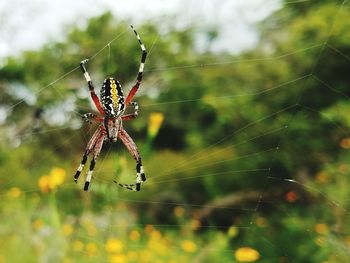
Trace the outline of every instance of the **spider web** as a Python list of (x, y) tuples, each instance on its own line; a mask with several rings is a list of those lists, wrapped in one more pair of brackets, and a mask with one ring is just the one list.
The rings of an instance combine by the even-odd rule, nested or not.
[[(101, 224), (98, 231), (106, 233), (111, 232), (121, 232), (125, 233), (125, 229), (152, 226), (157, 229), (190, 229), (194, 226), (189, 222), (169, 224), (164, 224), (151, 222), (140, 224), (133, 212), (134, 207), (140, 209), (138, 213), (147, 213), (147, 209), (141, 209), (144, 204), (146, 208), (157, 206), (167, 210), (177, 207), (183, 207), (191, 210), (198, 209), (230, 219), (236, 214), (250, 216), (250, 220), (241, 224), (235, 223), (234, 228), (243, 231), (261, 242), (261, 247), (267, 246), (269, 250), (277, 249), (284, 252), (280, 255), (284, 262), (297, 262), (288, 250), (283, 251), (281, 244), (271, 241), (267, 233), (257, 231), (255, 227), (266, 223), (260, 221), (263, 210), (272, 208), (278, 211), (287, 218), (293, 218), (294, 211), (297, 207), (290, 206), (291, 211), (281, 204), (277, 197), (269, 196), (269, 186), (282, 187), (289, 186), (291, 192), (302, 190), (311, 195), (322, 198), (330, 209), (341, 208), (347, 217), (349, 211), (339, 201), (327, 193), (320, 191), (317, 185), (313, 185), (298, 179), (284, 177), (275, 166), (276, 160), (284, 151), (281, 140), (286, 137), (292, 146), (294, 138), (290, 131), (298, 114), (303, 113), (307, 116), (316, 116), (320, 119), (329, 117), (322, 112), (301, 102), (305, 90), (302, 87), (295, 97), (295, 102), (263, 116), (258, 116), (255, 120), (224, 134), (220, 139), (197, 151), (190, 158), (166, 165), (170, 168), (158, 173), (148, 171), (148, 180), (144, 185), (140, 197), (136, 197), (132, 193), (118, 189), (112, 182), (111, 174), (115, 175), (115, 168), (105, 166), (105, 161), (112, 156), (111, 152), (112, 146), (105, 146), (105, 152), (98, 160), (92, 187), (89, 193), (79, 196), (83, 208), (88, 210), (92, 207), (90, 199), (98, 198), (102, 191), (110, 191), (111, 199), (119, 205), (102, 211), (109, 215), (121, 213), (126, 213), (134, 218), (128, 222), (118, 219), (110, 223)], [(347, 97), (317, 75), (317, 67), (322, 56), (327, 51), (332, 51), (338, 54), (340, 59), (350, 60), (348, 56), (335, 48), (329, 42), (335, 24), (339, 22), (342, 10), (348, 2), (344, 0), (339, 6), (338, 12), (334, 16), (333, 24), (323, 43), (318, 43), (275, 56), (191, 65), (176, 65), (159, 68), (152, 65), (147, 65), (146, 73), (159, 74), (175, 70), (209, 70), (234, 64), (243, 63), (266, 62), (286, 59), (294, 55), (317, 50), (318, 54), (309, 73), (297, 77), (283, 82), (262, 91), (247, 92), (243, 91), (206, 98), (193, 98), (140, 105), (144, 116), (155, 110), (174, 104), (190, 103), (196, 101), (214, 101), (218, 102), (245, 97), (258, 97), (262, 99), (268, 98), (271, 93), (283, 93), (284, 89), (302, 85), (306, 82), (317, 82), (321, 90), (325, 90)], [(165, 185), (176, 183), (184, 184), (212, 177), (239, 176), (239, 174), (261, 181), (261, 190), (251, 193), (253, 200), (258, 200), (248, 205), (228, 205), (214, 202), (207, 204), (191, 202), (161, 201), (153, 190), (155, 185)], [(226, 162), (247, 162), (265, 155), (270, 156), (270, 164), (263, 167), (251, 167), (251, 169), (240, 169), (203, 173), (201, 168), (210, 167)], [(218, 160), (217, 156), (231, 150), (247, 147), (248, 143), (262, 140), (272, 134), (280, 134), (280, 141), (269, 142), (265, 147), (259, 151), (247, 152), (243, 155), (229, 156), (223, 160)], [(76, 67), (37, 91), (38, 95), (49, 88), (59, 96), (63, 96), (60, 90), (55, 85), (79, 69)], [(111, 60), (110, 46), (124, 35), (126, 31), (113, 39), (89, 58), (92, 60), (108, 51), (107, 61)], [(21, 135), (22, 143), (26, 140), (47, 133), (51, 133), (58, 129), (70, 129), (71, 125), (35, 132), (28, 132)], [(228, 229), (232, 228), (232, 223), (218, 224), (209, 223), (199, 225), (203, 229)], [(80, 239), (94, 242), (103, 247), (104, 242), (93, 235), (77, 234)], [(273, 123), (272, 127), (267, 128), (263, 125), (268, 121), (275, 120), (284, 113), (290, 111), (294, 112), (291, 116)], [(5, 182), (8, 187), (1, 190), (0, 195), (6, 196), (9, 189), (16, 186), (14, 177)], [(57, 191), (58, 193), (67, 189), (74, 191), (77, 187), (68, 180)], [(341, 248), (334, 253), (335, 261), (343, 259), (341, 252), (348, 253), (348, 248)], [(305, 238), (313, 242), (315, 237), (313, 229), (305, 229)], [(34, 163), (27, 166), (29, 171), (39, 163), (45, 161), (45, 155), (41, 155)], [(157, 38), (151, 45), (149, 55), (153, 56), (157, 51)], [(340, 128), (336, 121), (328, 119), (334, 123), (334, 129), (338, 129), (347, 137), (349, 132)], [(242, 141), (235, 143), (228, 143), (232, 137), (237, 135), (242, 135)], [(228, 245), (227, 249), (220, 249), (221, 253), (232, 254), (235, 247)], [(36, 187), (31, 189), (22, 189), (25, 194), (40, 192), (40, 188)], [(77, 138), (79, 134), (74, 134), (64, 140), (63, 145)], [(108, 261), (98, 256), (92, 256), (93, 261), (104, 262)], [(127, 244), (132, 249), (144, 248), (142, 245)], [(182, 174), (191, 170), (193, 175), (177, 177), (177, 174)], [(243, 238), (240, 242), (242, 248), (250, 244)], [(18, 107), (25, 99), (11, 105), (11, 109)], [(171, 245), (174, 250), (182, 250), (181, 246)], [(285, 4), (297, 4), (305, 1), (292, 1)], [(268, 255), (261, 254), (261, 259), (268, 259)], [(89, 131), (85, 138), (85, 145), (89, 138)], [(215, 148), (224, 142), (225, 147)], [(336, 242), (329, 238), (326, 242)], [(95, 128), (89, 127), (90, 133)], [(83, 183), (79, 183), (79, 191)], [(58, 146), (54, 151), (60, 151)], [(130, 207), (123, 206), (130, 203)], [(147, 83), (151, 86), (156, 83)], [(187, 235), (191, 237), (192, 231)], [(79, 116), (80, 112), (74, 112)], [(79, 227), (83, 228), (83, 222)], [(143, 90), (148, 88), (144, 85)]]

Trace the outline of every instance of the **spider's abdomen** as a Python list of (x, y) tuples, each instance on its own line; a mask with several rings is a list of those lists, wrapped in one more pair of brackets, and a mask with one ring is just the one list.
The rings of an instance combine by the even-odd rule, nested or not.
[(103, 85), (101, 89), (101, 101), (106, 114), (106, 115), (113, 116), (118, 116), (124, 111), (125, 107), (124, 97), (122, 88), (119, 82), (113, 78), (108, 78), (104, 80)]

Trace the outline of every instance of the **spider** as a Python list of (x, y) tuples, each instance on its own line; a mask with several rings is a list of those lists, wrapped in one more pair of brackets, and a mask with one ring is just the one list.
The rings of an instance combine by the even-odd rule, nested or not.
[[(146, 180), (140, 154), (134, 141), (124, 129), (121, 122), (131, 120), (137, 117), (139, 108), (137, 103), (132, 101), (134, 96), (138, 90), (142, 80), (144, 67), (147, 55), (146, 49), (139, 35), (131, 25), (140, 45), (142, 51), (141, 60), (137, 77), (136, 82), (128, 94), (125, 100), (122, 87), (119, 81), (111, 77), (105, 79), (101, 88), (100, 95), (100, 100), (96, 93), (91, 78), (86, 68), (87, 59), (80, 62), (80, 66), (88, 85), (91, 97), (99, 113), (100, 114), (88, 113), (84, 114), (83, 119), (88, 122), (95, 121), (99, 123), (98, 127), (87, 144), (81, 163), (76, 172), (74, 179), (76, 184), (90, 153), (92, 154), (92, 157), (84, 186), (84, 191), (88, 191), (96, 161), (101, 151), (104, 141), (108, 140), (115, 143), (119, 137), (136, 162), (136, 184), (121, 184), (113, 181), (123, 188), (135, 191), (140, 191), (142, 182)], [(124, 111), (131, 104), (134, 109), (134, 113), (124, 115)]]

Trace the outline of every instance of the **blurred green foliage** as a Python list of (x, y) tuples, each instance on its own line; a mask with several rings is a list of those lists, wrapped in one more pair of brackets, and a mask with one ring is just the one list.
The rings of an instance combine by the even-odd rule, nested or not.
[[(350, 40), (349, 4), (333, 1), (310, 1), (291, 3), (287, 1), (284, 6), (258, 25), (262, 37), (256, 48), (235, 56), (225, 52), (197, 51), (194, 46), (196, 27), (180, 30), (170, 26), (163, 32), (152, 21), (136, 27), (149, 51), (144, 81), (136, 99), (140, 105), (140, 118), (123, 125), (135, 140), (143, 156), (148, 179), (141, 192), (133, 193), (117, 188), (113, 181), (133, 182), (134, 163), (120, 142), (115, 145), (106, 144), (98, 161), (91, 191), (86, 193), (72, 183), (72, 177), (79, 163), (86, 143), (96, 127), (82, 123), (80, 118), (84, 113), (94, 111), (84, 79), (78, 67), (81, 59), (90, 58), (88, 68), (97, 89), (107, 75), (115, 76), (122, 82), (125, 92), (129, 90), (137, 74), (140, 52), (138, 44), (128, 24), (117, 20), (109, 13), (90, 19), (85, 27), (72, 26), (64, 42), (49, 43), (37, 51), (26, 51), (21, 56), (9, 58), (0, 70), (0, 106), (7, 111), (6, 119), (0, 129), (0, 181), (2, 197), (0, 203), (0, 262), (179, 262), (346, 262), (350, 255), (349, 212), (350, 111), (349, 92)], [(45, 175), (54, 173), (56, 167), (65, 169), (64, 182), (44, 189), (39, 183)], [(165, 117), (156, 137), (147, 140), (148, 118), (155, 112)], [(219, 32), (210, 28), (208, 41), (214, 41)]]

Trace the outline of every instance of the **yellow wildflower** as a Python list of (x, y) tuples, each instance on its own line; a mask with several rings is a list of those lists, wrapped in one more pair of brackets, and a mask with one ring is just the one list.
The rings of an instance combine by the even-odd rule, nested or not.
[(66, 173), (64, 169), (60, 168), (53, 168), (50, 173), (49, 175), (45, 175), (39, 178), (38, 185), (40, 189), (43, 193), (47, 193), (53, 190), (63, 183), (65, 179), (66, 175)]
[(73, 229), (72, 225), (68, 224), (64, 224), (63, 227), (63, 234), (66, 236), (68, 236), (72, 234), (73, 230)]
[(266, 227), (267, 225), (267, 220), (263, 217), (257, 217), (255, 221), (256, 225), (262, 228)]
[(157, 134), (164, 119), (164, 114), (159, 112), (155, 112), (150, 114), (148, 126), (148, 135), (152, 138), (154, 138)]
[(326, 183), (327, 183), (328, 179), (329, 180), (328, 176), (325, 172), (321, 171), (322, 172), (317, 173), (316, 178), (316, 182), (321, 184)]
[(134, 241), (138, 241), (140, 238), (140, 233), (136, 230), (132, 230), (129, 235), (130, 240)]
[(260, 257), (260, 255), (258, 251), (250, 247), (241, 247), (236, 250), (234, 255), (235, 255), (236, 260), (240, 262), (253, 262), (257, 261)]
[(315, 229), (316, 233), (321, 234), (326, 234), (328, 233), (328, 229), (327, 225), (320, 223), (321, 224), (317, 224), (315, 227)]
[(127, 259), (127, 257), (125, 255), (121, 254), (117, 254), (109, 256), (109, 262), (112, 263), (124, 263), (128, 262)]
[(193, 231), (194, 229), (194, 231), (199, 229), (201, 225), (201, 221), (196, 219), (192, 219), (194, 220), (191, 220), (191, 227)]
[(154, 240), (159, 240), (161, 238), (161, 234), (160, 231), (156, 230), (152, 231), (150, 234), (150, 238)]
[(50, 177), (46, 175), (41, 177), (40, 176), (38, 183), (38, 185), (40, 189), (43, 193), (47, 193), (51, 190), (50, 181)]
[(14, 187), (10, 188), (7, 192), (7, 195), (11, 198), (17, 198), (21, 196), (22, 194), (22, 192), (20, 188), (16, 187)]
[(165, 255), (167, 251), (168, 248), (164, 240), (161, 240), (149, 239), (147, 243), (148, 247), (152, 253), (153, 255), (154, 253), (154, 252), (159, 255)]
[(150, 233), (155, 230), (154, 229), (153, 225), (148, 224), (148, 225), (145, 226), (145, 229), (144, 229), (147, 234), (151, 234)]
[(95, 243), (89, 242), (91, 243), (86, 244), (86, 251), (89, 256), (91, 256), (95, 255), (98, 250), (97, 245)]
[(105, 245), (105, 248), (107, 252), (112, 253), (121, 253), (123, 250), (124, 246), (121, 240), (116, 239), (112, 238), (108, 239)]
[(184, 215), (185, 211), (185, 210), (184, 208), (180, 206), (177, 206), (174, 208), (174, 212), (175, 216), (180, 217), (182, 217)]
[(232, 226), (228, 229), (228, 233), (227, 231), (228, 236), (232, 238), (237, 236), (239, 231), (238, 232), (238, 228), (234, 226)]
[(197, 249), (197, 247), (195, 243), (190, 240), (184, 240), (181, 245), (182, 249), (186, 252), (191, 253), (195, 252)]
[(83, 241), (82, 243), (80, 240), (75, 240), (72, 245), (72, 249), (75, 251), (83, 251), (84, 247)]
[(349, 149), (350, 147), (350, 139), (349, 137), (347, 138), (343, 138), (340, 142), (340, 146), (345, 149)]
[(57, 186), (63, 184), (66, 176), (66, 171), (64, 169), (55, 167), (55, 168), (52, 169), (50, 173), (50, 178), (52, 182), (53, 185)]

